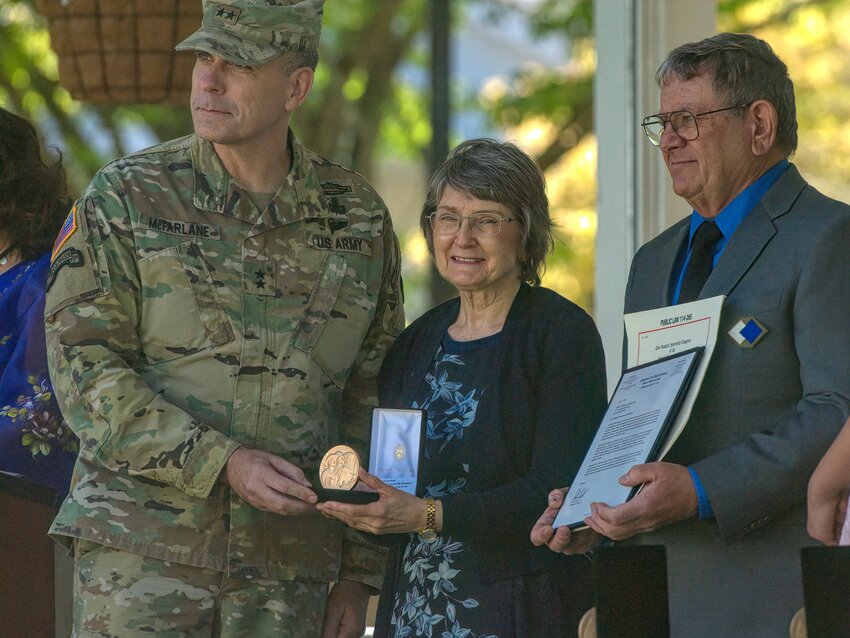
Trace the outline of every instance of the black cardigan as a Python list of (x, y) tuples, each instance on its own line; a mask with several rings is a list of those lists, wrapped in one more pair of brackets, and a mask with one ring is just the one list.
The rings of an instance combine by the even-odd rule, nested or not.
[[(550, 290), (523, 284), (514, 300), (504, 326), (501, 340), (494, 346), (500, 350), (500, 364), (492, 371), (495, 381), (479, 404), (476, 421), (496, 423), (496, 427), (472, 429), (477, 457), (469, 459), (468, 492), (441, 497), (444, 515), (442, 532), (462, 540), (473, 550), (481, 580), (492, 581), (533, 572), (543, 566), (564, 561), (546, 548), (535, 548), (528, 539), (531, 528), (546, 506), (549, 490), (569, 484), (577, 471), (604, 412), (606, 401), (604, 356), (600, 338), (592, 319), (579, 307)], [(388, 354), (380, 374), (380, 405), (407, 409), (432, 362), (437, 346), (459, 313), (459, 299), (453, 299), (427, 312), (402, 333)]]

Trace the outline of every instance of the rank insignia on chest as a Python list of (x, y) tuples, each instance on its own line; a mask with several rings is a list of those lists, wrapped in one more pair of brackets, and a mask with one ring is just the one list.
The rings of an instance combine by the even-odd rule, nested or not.
[(307, 224), (311, 224), (322, 233), (328, 234), (333, 234), (348, 229), (350, 225), (350, 218), (346, 215), (329, 215), (317, 217), (305, 217), (303, 221)]
[(761, 323), (753, 317), (741, 317), (727, 333), (740, 348), (751, 348), (758, 344), (763, 337), (768, 333), (768, 329)]
[(274, 296), (276, 292), (275, 267), (273, 263), (254, 261), (246, 261), (244, 266), (243, 285), (244, 293), (262, 296)]
[(332, 234), (326, 234), (307, 232), (305, 235), (305, 242), (308, 247), (319, 250), (332, 251), (351, 252), (369, 256), (371, 253), (371, 247), (368, 241), (362, 238), (355, 237), (350, 235)]

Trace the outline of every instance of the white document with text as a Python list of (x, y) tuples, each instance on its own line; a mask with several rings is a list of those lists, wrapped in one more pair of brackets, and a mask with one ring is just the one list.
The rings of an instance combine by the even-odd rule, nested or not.
[(722, 295), (683, 304), (624, 315), (627, 344), (627, 368), (632, 368), (692, 348), (701, 347), (705, 349), (682, 405), (656, 460), (662, 460), (685, 427), (698, 394), (716, 343), (722, 308), (725, 296)]
[(634, 488), (621, 486), (617, 480), (632, 466), (655, 459), (659, 445), (664, 441), (693, 379), (703, 348), (696, 348), (628, 370), (622, 375), (597, 432), (553, 525), (557, 528), (563, 525), (579, 527), (584, 525), (584, 518), (590, 515), (590, 503), (603, 502), (614, 507), (625, 502), (634, 494)]

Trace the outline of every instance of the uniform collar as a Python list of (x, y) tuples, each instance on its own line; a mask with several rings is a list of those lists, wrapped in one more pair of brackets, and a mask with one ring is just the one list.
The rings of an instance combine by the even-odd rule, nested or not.
[(311, 160), (306, 150), (290, 128), (287, 135), (292, 162), (291, 170), (281, 184), (273, 199), (262, 213), (253, 204), (245, 191), (239, 188), (224, 167), (211, 142), (196, 135), (192, 135), (191, 154), (195, 178), (193, 197), (194, 205), (200, 209), (238, 218), (259, 226), (258, 231), (301, 220), (306, 216), (315, 216), (322, 213), (327, 214), (327, 206)]

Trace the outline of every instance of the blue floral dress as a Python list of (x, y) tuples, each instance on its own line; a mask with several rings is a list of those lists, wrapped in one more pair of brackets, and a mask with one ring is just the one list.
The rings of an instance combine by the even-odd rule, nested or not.
[[(418, 636), (449, 638), (497, 638), (500, 619), (506, 604), (510, 607), (510, 594), (505, 583), (482, 584), (476, 575), (473, 561), (462, 540), (441, 534), (434, 542), (422, 541), (412, 533), (404, 551), (402, 565), (396, 580), (389, 635), (399, 638)], [(487, 394), (487, 385), (493, 363), (494, 345), (502, 335), (498, 334), (486, 338), (467, 342), (456, 342), (446, 335), (411, 407), (426, 410), (427, 424), (423, 466), (419, 475), (425, 486), (424, 495), (435, 498), (468, 490), (469, 460), (475, 451), (469, 443), (472, 428), (484, 428), (486, 424), (476, 423), (477, 405)]]
[[(44, 303), (44, 284), (49, 264), (49, 254), (21, 263), (0, 275), (0, 471), (5, 477), (3, 487), (11, 487), (8, 477), (17, 477), (53, 489), (60, 500), (66, 494), (78, 446), (77, 439), (62, 418), (48, 377), (43, 313)], [(26, 490), (14, 490), (26, 494)]]

